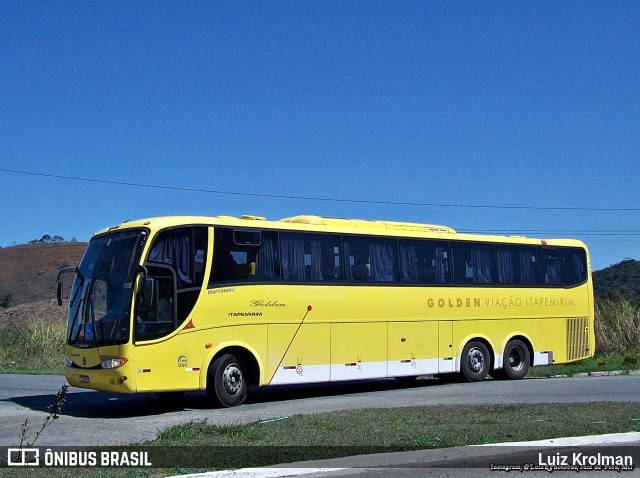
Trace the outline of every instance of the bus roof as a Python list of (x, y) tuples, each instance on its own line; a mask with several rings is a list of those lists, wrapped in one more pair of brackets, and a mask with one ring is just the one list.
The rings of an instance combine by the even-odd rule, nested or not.
[(325, 217), (305, 215), (300, 215), (281, 219), (277, 222), (295, 223), (302, 224), (347, 227), (382, 229), (428, 232), (436, 232), (455, 233), (456, 231), (450, 227), (439, 225), (415, 223), (394, 222), (390, 221), (351, 219)]
[(196, 225), (262, 228), (288, 230), (361, 234), (388, 235), (402, 237), (415, 237), (456, 239), (469, 241), (494, 242), (557, 246), (575, 246), (586, 247), (581, 241), (572, 239), (540, 239), (521, 236), (505, 236), (474, 234), (459, 234), (453, 229), (447, 226), (428, 224), (389, 221), (335, 218), (312, 215), (303, 215), (284, 218), (276, 221), (269, 221), (260, 216), (244, 215), (239, 217), (225, 216), (165, 216), (137, 220), (120, 224), (98, 231), (94, 235), (100, 235), (118, 230), (133, 228), (142, 228), (159, 229), (167, 227), (177, 227), (183, 225)]

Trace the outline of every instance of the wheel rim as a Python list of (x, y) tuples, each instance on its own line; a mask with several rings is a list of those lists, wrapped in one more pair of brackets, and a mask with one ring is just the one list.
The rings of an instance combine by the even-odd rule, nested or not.
[(522, 351), (519, 347), (514, 347), (509, 351), (508, 360), (509, 366), (515, 371), (521, 371), (524, 366), (524, 355)]
[(235, 395), (241, 390), (243, 383), (242, 371), (240, 369), (237, 364), (229, 364), (225, 369), (223, 373), (222, 382), (223, 386), (227, 393), (231, 395)]
[(479, 373), (483, 370), (485, 362), (485, 358), (482, 350), (477, 347), (472, 347), (469, 351), (467, 355), (467, 363), (470, 371), (471, 371), (475, 374)]

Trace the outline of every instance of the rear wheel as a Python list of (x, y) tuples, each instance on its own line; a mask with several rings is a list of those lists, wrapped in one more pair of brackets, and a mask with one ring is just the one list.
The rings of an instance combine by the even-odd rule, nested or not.
[(507, 344), (503, 357), (503, 370), (506, 377), (510, 379), (522, 379), (526, 374), (530, 366), (530, 353), (528, 348), (521, 340), (513, 340)]
[(215, 403), (227, 407), (237, 406), (243, 403), (246, 398), (248, 389), (247, 377), (244, 366), (240, 360), (233, 355), (229, 354), (224, 354), (216, 359), (209, 367), (207, 381), (207, 394), (213, 399)]
[(464, 347), (461, 359), (461, 373), (467, 381), (472, 382), (480, 381), (484, 379), (489, 371), (491, 360), (489, 352), (487, 348), (482, 342), (476, 341), (471, 341)]

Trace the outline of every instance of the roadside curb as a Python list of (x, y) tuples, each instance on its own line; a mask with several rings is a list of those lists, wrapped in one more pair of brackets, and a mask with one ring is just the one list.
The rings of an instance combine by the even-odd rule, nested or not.
[(573, 378), (596, 377), (609, 376), (632, 375), (640, 375), (640, 370), (620, 370), (616, 371), (589, 372), (570, 374), (563, 374), (553, 375), (549, 377), (530, 377), (535, 379), (544, 378)]

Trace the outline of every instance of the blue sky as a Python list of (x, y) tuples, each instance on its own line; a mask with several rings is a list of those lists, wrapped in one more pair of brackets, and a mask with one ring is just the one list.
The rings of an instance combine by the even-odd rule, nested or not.
[[(360, 2), (354, 1), (276, 2), (0, 2), (0, 197), (2, 207), (0, 247), (25, 242), (46, 234), (88, 240), (92, 232), (128, 219), (162, 215), (260, 215), (273, 219), (300, 214), (437, 223), (463, 231), (526, 232), (535, 238), (574, 237), (586, 241), (596, 270), (630, 257), (640, 260), (640, 2)], [(196, 192), (188, 189), (256, 194), (261, 196)], [(118, 183), (175, 187), (168, 189), (123, 185)], [(323, 198), (327, 201), (269, 197)]]

